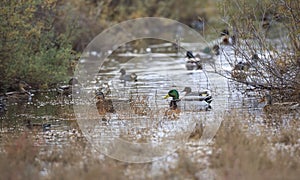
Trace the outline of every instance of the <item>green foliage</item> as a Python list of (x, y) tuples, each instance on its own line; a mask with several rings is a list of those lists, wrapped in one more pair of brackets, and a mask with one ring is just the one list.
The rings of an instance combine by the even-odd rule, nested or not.
[(56, 15), (58, 12), (56, 8), (56, 0), (49, 0), (45, 1), (35, 0), (24, 1), (12, 0), (5, 0), (1, 2), (0, 21), (1, 30), (0, 43), (0, 77), (1, 75), (0, 83), (3, 91), (6, 89), (14, 78), (20, 78), (37, 87), (44, 85), (51, 85), (67, 78), (68, 66), (71, 56), (71, 46), (69, 40), (65, 34), (55, 32), (54, 26)]

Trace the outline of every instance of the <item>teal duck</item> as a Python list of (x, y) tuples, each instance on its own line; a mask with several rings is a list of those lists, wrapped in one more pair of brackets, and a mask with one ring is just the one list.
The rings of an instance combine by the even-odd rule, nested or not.
[(120, 80), (127, 81), (137, 81), (137, 75), (134, 73), (129, 74), (131, 75), (126, 74), (126, 70), (122, 68), (119, 72), (121, 73), (120, 78)]

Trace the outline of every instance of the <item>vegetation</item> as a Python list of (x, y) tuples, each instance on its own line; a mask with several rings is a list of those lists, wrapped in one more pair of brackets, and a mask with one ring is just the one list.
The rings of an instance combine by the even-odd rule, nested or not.
[(1, 81), (0, 79), (1, 90), (4, 91), (9, 87), (12, 81), (16, 78), (24, 80), (28, 82), (33, 86), (38, 87), (47, 86), (65, 79), (66, 78), (69, 61), (72, 60), (72, 47), (67, 32), (61, 33), (57, 32), (55, 28), (56, 16), (58, 15), (57, 2), (52, 0), (46, 1), (33, 0), (29, 1), (19, 1), (15, 0), (11, 1), (6, 0), (1, 3), (1, 13), (0, 17), (1, 25), (0, 64), (1, 72), (0, 71)]
[[(22, 0), (3, 0), (1, 4), (0, 17), (0, 93), (7, 91), (15, 79), (22, 79), (35, 88), (49, 88), (70, 78), (79, 54), (92, 39), (103, 30), (114, 24), (133, 18), (152, 16), (172, 18), (188, 25), (199, 17), (207, 23), (205, 31), (214, 35), (214, 39), (218, 38), (220, 30), (227, 27), (236, 37), (236, 43), (233, 47), (236, 55), (242, 58), (253, 67), (252, 54), (260, 54), (259, 66), (255, 67), (253, 72), (245, 70), (241, 76), (232, 77), (230, 71), (226, 76), (234, 80), (259, 89), (269, 91), (282, 101), (289, 100), (300, 101), (300, 48), (299, 35), (300, 23), (299, 0), (256, 0), (223, 0), (218, 3), (207, 0), (172, 0), (168, 1), (150, 0), (145, 1), (135, 0), (110, 0), (106, 1), (96, 0)], [(41, 97), (36, 104), (24, 104), (20, 107), (16, 105), (5, 105), (0, 98), (1, 111), (0, 116), (1, 123), (0, 138), (0, 179), (97, 179), (101, 178), (106, 179), (208, 179), (298, 179), (300, 172), (300, 152), (299, 113), (286, 119), (286, 114), (278, 113), (279, 117), (272, 116), (272, 124), (248, 114), (235, 113), (229, 108), (230, 114), (224, 114), (224, 120), (212, 144), (202, 145), (198, 141), (203, 133), (204, 125), (199, 123), (189, 139), (187, 144), (165, 159), (145, 164), (130, 164), (111, 159), (93, 150), (77, 130), (78, 126), (74, 125), (74, 130), (67, 129), (60, 119), (76, 122), (72, 109), (67, 111), (48, 96), (41, 93)], [(57, 122), (50, 131), (45, 132), (26, 129), (21, 121), (31, 119), (33, 115), (38, 122), (52, 120)], [(135, 114), (144, 115), (148, 109), (146, 96), (130, 97), (134, 102), (129, 105)], [(235, 58), (227, 60), (233, 66), (237, 63)], [(45, 112), (35, 114), (31, 112), (44, 108)], [(274, 119), (277, 127), (272, 127)], [(220, 14), (215, 13), (218, 7)], [(63, 126), (63, 130), (55, 128)]]
[[(295, 100), (300, 101), (300, 42), (299, 38), (300, 18), (300, 12), (296, 9), (300, 9), (299, 1), (288, 0), (280, 1), (275, 0), (253, 1), (248, 0), (242, 1), (233, 0), (235, 1), (224, 0), (220, 5), (224, 23), (233, 33), (237, 40), (234, 49), (236, 56), (243, 58), (250, 67), (253, 67), (254, 71), (250, 72), (244, 72), (234, 75), (233, 79), (239, 82), (252, 86), (261, 90), (267, 90), (274, 94), (280, 96), (281, 101), (288, 100)], [(228, 58), (228, 61), (233, 65), (237, 63), (235, 58)], [(260, 59), (253, 60), (251, 56), (258, 53)]]

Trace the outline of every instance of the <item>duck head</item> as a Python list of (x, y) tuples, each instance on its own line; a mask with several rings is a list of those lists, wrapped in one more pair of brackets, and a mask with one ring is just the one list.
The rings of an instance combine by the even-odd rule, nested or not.
[(122, 70), (121, 68), (119, 72), (123, 75), (127, 74), (126, 73), (125, 69), (122, 68)]
[(177, 90), (173, 89), (171, 90), (170, 90), (166, 96), (163, 98), (166, 99), (170, 97), (174, 98), (171, 100), (179, 100), (179, 94)]
[(186, 92), (186, 94), (193, 92), (192, 91), (190, 87), (185, 87), (182, 91), (182, 92)]
[(96, 95), (96, 99), (99, 100), (104, 100), (105, 98), (104, 94), (102, 93), (104, 92), (98, 91), (94, 94)]

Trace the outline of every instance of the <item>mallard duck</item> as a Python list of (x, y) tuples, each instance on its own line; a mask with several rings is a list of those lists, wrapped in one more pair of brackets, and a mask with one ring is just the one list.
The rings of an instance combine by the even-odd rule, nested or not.
[(273, 100), (271, 95), (270, 94), (266, 94), (263, 98), (260, 99), (259, 103), (265, 103), (264, 108), (263, 106), (263, 110), (266, 114), (281, 113), (288, 113), (295, 112), (295, 111), (299, 113), (300, 106), (299, 103), (295, 102), (289, 102), (277, 103), (273, 103)]
[(177, 119), (179, 114), (180, 114), (181, 110), (179, 105), (181, 100), (179, 98), (179, 94), (177, 90), (173, 89), (168, 92), (168, 94), (163, 98), (166, 99), (170, 97), (172, 97), (172, 99), (169, 104), (169, 109), (165, 111), (165, 116), (166, 116), (170, 119)]
[(105, 115), (107, 113), (115, 113), (115, 109), (114, 109), (112, 101), (109, 99), (105, 99), (105, 97), (103, 93), (103, 92), (98, 91), (95, 93), (97, 101), (96, 104), (97, 109), (99, 114), (101, 115)]
[(204, 90), (197, 92), (192, 92), (192, 89), (189, 87), (185, 87), (182, 92), (185, 92), (184, 98), (186, 98), (190, 97), (194, 100), (203, 101), (207, 102), (209, 104), (211, 103), (213, 99), (212, 98), (211, 92), (208, 90)]
[(199, 55), (194, 56), (192, 52), (191, 51), (187, 51), (185, 60), (186, 62), (186, 66), (187, 70), (199, 70), (203, 69), (203, 68), (200, 57), (199, 56)]
[(221, 40), (221, 44), (226, 45), (234, 45), (236, 40), (235, 36), (230, 36), (228, 29), (224, 29), (220, 32), (222, 33), (220, 34), (222, 39)]
[(29, 103), (32, 99), (33, 94), (30, 93), (27, 89), (32, 88), (24, 81), (18, 81), (17, 83), (13, 85), (15, 90), (16, 91), (13, 91), (5, 93), (6, 98), (7, 96), (8, 101), (13, 102), (25, 101), (29, 101)]
[(127, 81), (137, 81), (137, 75), (134, 73), (129, 74), (131, 75), (126, 74), (126, 70), (122, 68), (119, 72), (121, 73), (120, 78), (120, 80)]
[(213, 99), (212, 100), (211, 92), (208, 90), (204, 90), (197, 92), (192, 92), (192, 89), (189, 87), (185, 87), (183, 91), (181, 92), (185, 92), (185, 95), (183, 95), (182, 100), (182, 101), (190, 104), (191, 107), (193, 103), (194, 108), (197, 110), (205, 110), (207, 111), (212, 109), (211, 105), (209, 104), (211, 103)]

